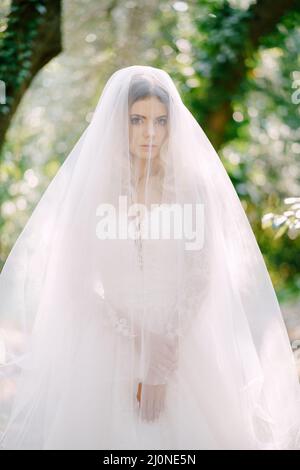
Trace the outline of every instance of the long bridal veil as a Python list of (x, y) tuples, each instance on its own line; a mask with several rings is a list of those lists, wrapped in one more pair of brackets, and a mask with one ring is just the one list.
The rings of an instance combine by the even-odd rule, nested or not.
[(232, 184), (218, 156), (198, 123), (184, 105), (173, 81), (165, 71), (149, 66), (130, 66), (117, 71), (108, 79), (90, 123), (47, 188), (13, 247), (0, 276), (0, 420), (1, 449), (299, 449), (300, 410), (299, 385), (294, 358), (277, 299), (261, 253), (245, 213)]

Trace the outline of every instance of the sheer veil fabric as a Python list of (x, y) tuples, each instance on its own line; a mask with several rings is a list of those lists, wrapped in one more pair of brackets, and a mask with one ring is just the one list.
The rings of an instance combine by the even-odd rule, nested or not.
[(200, 126), (183, 103), (171, 77), (162, 69), (138, 65), (119, 69), (109, 78), (89, 124), (44, 193), (8, 256), (0, 277), (0, 419), (1, 449), (299, 449), (300, 411), (299, 383), (293, 354), (278, 302), (261, 253), (241, 203), (217, 154)]

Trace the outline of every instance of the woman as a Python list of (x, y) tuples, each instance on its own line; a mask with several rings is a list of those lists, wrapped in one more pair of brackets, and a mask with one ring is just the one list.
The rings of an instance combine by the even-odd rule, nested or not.
[(298, 377), (285, 325), (264, 261), (242, 206), (221, 162), (201, 128), (184, 105), (170, 76), (162, 70), (147, 66), (131, 66), (119, 70), (112, 75), (105, 86), (91, 122), (49, 186), (10, 253), (0, 277), (2, 360), (0, 371), (2, 392), (1, 413), (3, 434), (1, 444), (4, 449), (299, 449), (300, 410)]

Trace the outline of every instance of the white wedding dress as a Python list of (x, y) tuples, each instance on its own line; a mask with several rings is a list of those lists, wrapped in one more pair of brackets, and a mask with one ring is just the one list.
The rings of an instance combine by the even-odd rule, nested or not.
[[(108, 242), (106, 251), (96, 258), (99, 265), (110, 266), (111, 272), (102, 273), (103, 283), (95, 283), (95, 291), (99, 298), (99, 309), (90, 313), (83, 327), (76, 358), (66, 391), (57, 408), (57, 417), (45, 444), (44, 449), (204, 449), (229, 448), (234, 441), (236, 450), (254, 446), (242, 416), (238, 399), (230, 385), (218, 380), (217, 358), (212, 351), (209, 338), (212, 333), (201, 322), (201, 318), (193, 318), (193, 329), (197, 334), (190, 334), (182, 341), (179, 366), (167, 385), (165, 408), (158, 421), (149, 422), (140, 419), (136, 395), (139, 380), (138, 355), (132, 364), (132, 343), (127, 326), (129, 314), (134, 312), (138, 322), (142, 311), (146, 316), (147, 327), (163, 331), (163, 325), (169, 324), (172, 332), (172, 318), (176, 307), (178, 288), (177, 281), (177, 255), (181, 240), (155, 240), (149, 239), (142, 242), (143, 262), (147, 269), (146, 287), (138, 286), (136, 281), (142, 277), (133, 271), (131, 250), (135, 250), (134, 242), (130, 240), (114, 240)], [(232, 426), (226, 443), (228, 421)], [(193, 310), (186, 298), (185, 309)], [(205, 283), (205, 268), (201, 272)], [(122, 378), (115, 372), (122, 370)], [(186, 312), (187, 317), (194, 312)]]
[[(129, 312), (135, 312), (137, 321), (142, 311), (147, 316), (147, 326), (158, 329), (169, 322), (172, 329), (172, 315), (175, 311), (178, 288), (176, 258), (181, 240), (149, 240), (142, 241), (143, 261), (147, 268), (147, 282), (144, 290), (137, 287), (137, 278), (142, 279), (132, 269), (132, 251), (136, 249), (132, 240), (114, 240), (108, 242), (106, 251), (96, 258), (99, 265), (110, 266), (112, 271), (103, 273), (103, 283), (95, 283), (95, 291), (99, 298), (99, 309), (90, 313), (83, 327), (76, 358), (66, 391), (57, 408), (57, 417), (45, 445), (44, 449), (179, 449), (215, 448), (225, 444), (222, 429), (226, 424), (224, 418), (227, 409), (232, 423), (235, 411), (240, 420), (233, 396), (219, 408), (223, 418), (217, 418), (218, 405), (212, 399), (212, 392), (209, 387), (213, 373), (210, 369), (206, 354), (211, 354), (205, 331), (196, 342), (190, 336), (182, 355), (182, 365), (167, 385), (165, 408), (158, 421), (151, 422), (143, 421), (139, 418), (138, 404), (136, 396), (139, 379), (138, 359), (132, 364), (132, 344), (127, 327)], [(245, 431), (241, 428), (236, 430), (236, 443), (247, 443)], [(123, 371), (123, 377), (116, 376), (115, 371)], [(135, 381), (131, 381), (133, 366)], [(216, 439), (220, 432), (220, 442)], [(193, 392), (188, 388), (193, 385)], [(105, 257), (109, 257), (110, 264)]]

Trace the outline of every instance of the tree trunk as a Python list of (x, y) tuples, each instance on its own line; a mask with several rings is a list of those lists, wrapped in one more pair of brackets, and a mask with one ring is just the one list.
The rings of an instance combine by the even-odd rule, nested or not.
[[(248, 18), (245, 18), (246, 34), (236, 60), (222, 64), (225, 73), (216, 74), (211, 83), (207, 95), (206, 109), (208, 109), (203, 126), (217, 150), (221, 147), (225, 139), (225, 134), (228, 123), (232, 118), (233, 111), (232, 104), (232, 96), (238, 91), (249, 67), (246, 67), (246, 62), (256, 51), (262, 38), (273, 31), (283, 16), (293, 9), (296, 9), (299, 4), (299, 0), (257, 0), (257, 3), (251, 5), (249, 9), (250, 14)], [(218, 105), (212, 109), (209, 101), (209, 97), (214, 95), (215, 90), (219, 91), (221, 98), (218, 102)]]
[(0, 156), (6, 133), (16, 110), (24, 94), (30, 85), (32, 80), (41, 68), (62, 51), (61, 36), (61, 0), (12, 0), (6, 29), (0, 38), (0, 79), (5, 83), (6, 99), (5, 104), (0, 104)]

